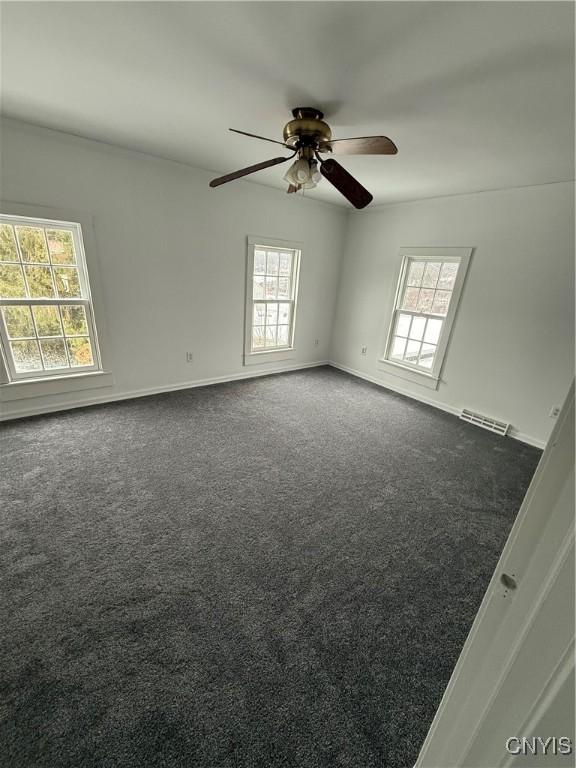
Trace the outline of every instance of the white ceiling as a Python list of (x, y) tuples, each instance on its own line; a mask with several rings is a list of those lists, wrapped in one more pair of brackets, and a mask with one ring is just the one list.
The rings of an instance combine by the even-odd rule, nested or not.
[[(574, 8), (572, 3), (526, 2), (126, 2), (3, 2), (2, 7), (2, 90), (4, 113), (15, 118), (183, 162), (221, 174), (282, 154), (282, 148), (227, 132), (228, 126), (278, 139), (293, 106), (316, 106), (322, 108), (336, 138), (384, 133), (400, 147), (397, 157), (345, 157), (340, 160), (375, 195), (373, 204), (573, 179)], [(284, 188), (282, 165), (251, 177), (252, 182)], [(310, 196), (347, 205), (325, 180)]]

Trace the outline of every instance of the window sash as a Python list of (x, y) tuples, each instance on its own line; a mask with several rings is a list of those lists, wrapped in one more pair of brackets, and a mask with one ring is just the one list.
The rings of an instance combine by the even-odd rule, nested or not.
[(27, 306), (50, 305), (67, 305), (84, 304), (90, 307), (90, 300), (84, 297), (70, 298), (48, 297), (50, 298), (12, 298), (0, 299), (0, 306), (12, 305)]
[[(405, 366), (428, 375), (433, 370), (441, 340), (445, 329), (445, 323), (446, 317), (442, 315), (428, 314), (409, 311), (402, 309), (395, 309), (393, 315), (387, 355), (386, 359), (396, 365)], [(437, 342), (425, 341), (425, 328), (421, 339), (415, 339), (410, 336), (406, 336), (396, 333), (399, 314), (405, 314), (427, 320), (437, 320), (443, 322)], [(405, 339), (407, 344), (410, 341), (420, 344), (418, 355), (418, 359), (415, 363), (405, 359), (399, 359), (392, 356), (392, 352), (394, 341), (396, 337)], [(426, 344), (434, 347), (434, 354), (433, 361), (431, 366), (425, 366), (420, 363), (420, 356), (422, 352), (422, 347)]]
[[(252, 299), (252, 316), (250, 346), (251, 353), (255, 353), (291, 349), (293, 346), (293, 335), (294, 321), (295, 303), (294, 299)], [(254, 308), (256, 304), (261, 304), (265, 306), (268, 304), (290, 304), (290, 321), (288, 324), (276, 322), (270, 326), (265, 322), (263, 325), (256, 325), (254, 322)], [(259, 347), (255, 347), (253, 341), (253, 333), (255, 328), (281, 327), (288, 326), (288, 342), (284, 345), (280, 345)]]
[[(17, 300), (1, 299), (0, 308), (4, 306), (84, 306), (87, 325), (87, 334), (80, 334), (75, 336), (63, 334), (41, 336), (37, 335), (10, 339), (4, 320), (3, 313), (0, 311), (0, 336), (5, 353), (6, 361), (11, 380), (19, 381), (24, 380), (62, 376), (78, 375), (96, 371), (101, 369), (91, 305), (88, 299), (69, 299), (60, 301), (32, 299), (28, 300)], [(89, 366), (70, 366), (30, 371), (17, 371), (9, 342), (30, 340), (37, 341), (64, 338), (81, 338), (85, 335), (89, 338), (92, 351), (93, 365)]]
[(414, 317), (422, 317), (427, 319), (446, 320), (447, 315), (436, 314), (430, 313), (421, 312), (395, 307), (393, 311), (394, 313), (394, 321), (393, 328), (395, 325), (396, 313), (406, 314), (410, 315)]
[[(27, 262), (22, 257), (20, 242), (16, 236), (16, 247), (20, 258), (19, 262), (1, 262), (5, 264), (17, 264), (21, 267), (28, 266), (61, 267), (72, 266), (76, 268), (80, 287), (81, 297), (61, 297), (57, 296), (37, 298), (17, 297), (0, 298), (0, 347), (10, 382), (53, 378), (64, 376), (76, 376), (101, 370), (101, 363), (87, 273), (85, 257), (79, 224), (52, 219), (44, 219), (28, 217), (0, 215), (0, 223), (9, 224), (15, 227), (33, 227), (45, 229), (63, 229), (71, 232), (75, 249), (76, 263), (71, 265), (53, 263), (50, 254), (48, 262)], [(1, 308), (7, 306), (23, 306), (31, 308), (37, 306), (71, 306), (69, 305), (84, 306), (87, 326), (87, 336), (90, 342), (93, 365), (58, 367), (46, 369), (42, 363), (42, 370), (22, 371), (17, 370), (10, 343), (19, 340), (34, 340), (39, 344), (40, 339), (81, 338), (84, 334), (75, 337), (63, 335), (19, 337), (21, 339), (10, 339)], [(65, 341), (66, 358), (70, 362), (67, 345)], [(24, 272), (25, 285), (28, 290), (27, 278)], [(33, 316), (35, 332), (37, 330)]]
[[(401, 248), (400, 253), (402, 260), (384, 350), (381, 361), (394, 367), (403, 368), (427, 379), (438, 380), (443, 365), (444, 359), (461, 293), (472, 253), (472, 248), (438, 248)], [(410, 268), (413, 262), (437, 262), (458, 264), (458, 269), (452, 289), (438, 289), (451, 291), (449, 304), (445, 315), (400, 308), (407, 287)], [(431, 368), (404, 360), (397, 360), (391, 356), (399, 313), (427, 319), (443, 320), (443, 324), (437, 344), (433, 364)]]

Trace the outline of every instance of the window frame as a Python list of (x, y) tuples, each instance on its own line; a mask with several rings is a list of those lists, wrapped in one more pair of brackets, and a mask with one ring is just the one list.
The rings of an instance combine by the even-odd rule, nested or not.
[[(89, 366), (74, 366), (23, 372), (17, 371), (10, 349), (10, 341), (2, 312), (0, 312), (0, 351), (7, 384), (11, 385), (42, 381), (46, 382), (61, 378), (78, 377), (97, 374), (103, 372), (102, 361), (94, 314), (94, 309), (87, 264), (81, 223), (57, 218), (50, 218), (9, 213), (0, 213), (0, 222), (14, 226), (27, 226), (48, 229), (56, 229), (60, 228), (70, 230), (73, 238), (81, 297), (67, 298), (57, 296), (46, 298), (10, 298), (0, 299), (0, 308), (4, 306), (40, 306), (55, 305), (84, 306), (86, 315), (88, 335), (92, 350), (93, 364)], [(16, 237), (16, 247), (20, 254), (20, 245)]]
[[(383, 354), (379, 359), (379, 366), (388, 372), (434, 389), (438, 386), (446, 356), (447, 350), (473, 251), (473, 247), (402, 247), (400, 251), (401, 263), (389, 319)], [(400, 309), (399, 305), (404, 291), (411, 260), (418, 261), (437, 261), (458, 263), (459, 267), (446, 316)], [(391, 350), (398, 313), (444, 320), (438, 341), (433, 365), (429, 371), (415, 364), (390, 359), (389, 355)]]
[[(268, 363), (293, 358), (296, 353), (296, 326), (298, 306), (299, 283), (303, 246), (301, 242), (253, 236), (247, 236), (247, 243), (244, 338), (244, 350), (243, 359), (244, 365)], [(280, 303), (291, 303), (291, 317), (289, 337), (289, 344), (285, 346), (258, 350), (252, 350), (252, 336), (254, 304), (260, 302), (266, 303), (266, 299), (261, 300), (253, 298), (253, 276), (255, 252), (257, 248), (268, 249), (288, 250), (294, 252), (292, 264), (292, 297), (288, 299), (272, 299)]]

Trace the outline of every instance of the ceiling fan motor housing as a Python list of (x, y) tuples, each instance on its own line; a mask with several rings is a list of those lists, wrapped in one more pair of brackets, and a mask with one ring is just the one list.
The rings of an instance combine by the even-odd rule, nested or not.
[(324, 114), (316, 108), (296, 108), (292, 111), (294, 119), (287, 123), (284, 128), (283, 133), (284, 140), (287, 145), (294, 147), (299, 144), (301, 146), (312, 146), (316, 147), (320, 143), (329, 142), (331, 139), (331, 131), (327, 123), (322, 120)]

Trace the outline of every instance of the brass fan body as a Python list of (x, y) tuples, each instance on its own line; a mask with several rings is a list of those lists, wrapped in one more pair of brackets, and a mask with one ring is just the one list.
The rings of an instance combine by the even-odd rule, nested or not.
[(317, 148), (322, 144), (330, 142), (332, 136), (330, 128), (327, 123), (323, 121), (323, 113), (315, 108), (295, 108), (292, 112), (294, 119), (288, 122), (283, 129), (283, 136), (285, 144), (290, 147), (295, 149), (301, 147), (312, 147)]

